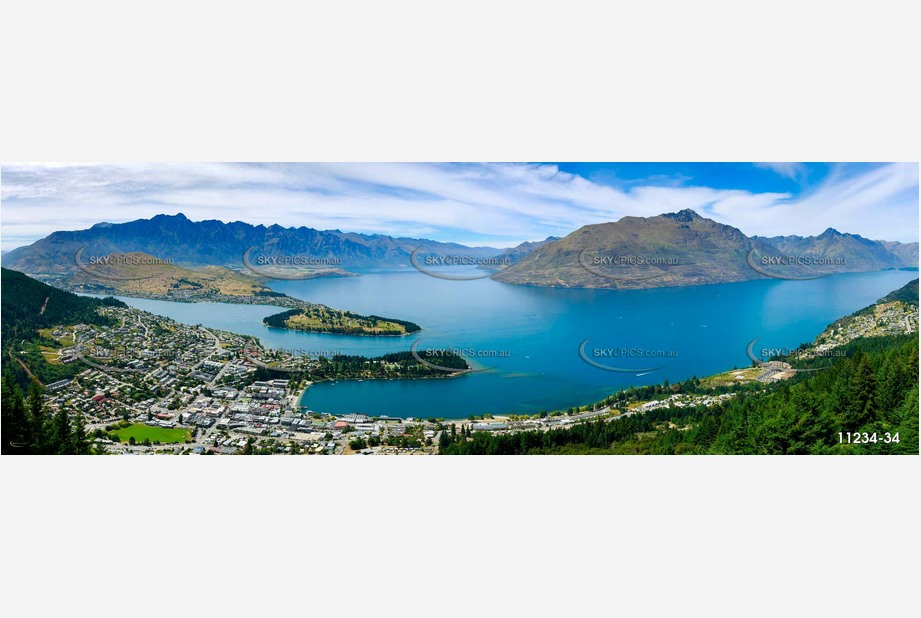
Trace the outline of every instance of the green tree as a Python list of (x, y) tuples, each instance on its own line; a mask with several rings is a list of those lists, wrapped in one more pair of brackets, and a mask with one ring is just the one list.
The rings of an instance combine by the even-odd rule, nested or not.
[(63, 455), (68, 454), (73, 454), (73, 441), (71, 425), (67, 412), (62, 409), (57, 412), (53, 419), (53, 429), (51, 435), (50, 452)]
[(31, 447), (30, 452), (39, 453), (44, 453), (49, 452), (48, 420), (42, 399), (41, 387), (34, 381), (30, 384), (28, 397), (26, 402), (29, 431), (29, 439), (31, 443)]
[(77, 412), (74, 419), (74, 423), (72, 435), (72, 453), (80, 455), (91, 454), (90, 442), (86, 432), (85, 422), (82, 412)]
[(849, 369), (850, 378), (848, 382), (848, 399), (845, 409), (844, 419), (845, 429), (849, 431), (856, 431), (872, 421), (876, 410), (875, 394), (877, 383), (873, 368), (867, 355), (859, 350), (852, 359)]
[(21, 389), (19, 388), (11, 371), (7, 369), (3, 374), (2, 383), (2, 402), (0, 402), (0, 409), (2, 409), (2, 427), (0, 431), (2, 435), (2, 454), (25, 453), (29, 452), (31, 444), (29, 436), (29, 424)]

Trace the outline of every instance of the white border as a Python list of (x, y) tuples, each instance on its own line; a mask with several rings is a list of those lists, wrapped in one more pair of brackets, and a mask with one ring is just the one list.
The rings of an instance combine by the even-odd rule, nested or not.
[[(476, 1), (440, 8), (430, 2), (210, 3), (22, 2), (3, 7), (0, 161), (101, 161), (741, 160), (919, 161), (918, 21), (908, 2), (833, 5), (784, 0), (759, 5), (734, 2), (553, 3)], [(16, 616), (70, 610), (102, 615), (273, 612), (556, 615), (594, 614), (846, 615), (911, 608), (919, 545), (918, 458), (335, 458), (181, 458), (3, 459), (3, 594)]]

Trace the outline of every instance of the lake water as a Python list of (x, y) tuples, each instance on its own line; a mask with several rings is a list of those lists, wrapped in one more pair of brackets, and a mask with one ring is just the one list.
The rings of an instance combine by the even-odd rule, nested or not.
[[(195, 304), (123, 298), (127, 304), (181, 321), (257, 336), (267, 347), (372, 356), (409, 349), (419, 339), (419, 348), (450, 348), (463, 351), (482, 371), (447, 379), (342, 381), (315, 385), (306, 391), (301, 403), (318, 412), (458, 418), (485, 413), (532, 413), (591, 403), (625, 387), (681, 380), (751, 365), (745, 350), (751, 340), (759, 338), (756, 347), (794, 347), (813, 340), (830, 322), (870, 304), (918, 276), (916, 270), (844, 274), (808, 281), (762, 280), (730, 284), (626, 291), (542, 288), (501, 284), (488, 279), (455, 281), (433, 278), (414, 270), (370, 272), (358, 277), (272, 282), (271, 287), (295, 297), (341, 309), (411, 320), (424, 329), (408, 337), (367, 337), (314, 334), (266, 328), (260, 320), (281, 310), (273, 307), (206, 303)], [(578, 351), (585, 340), (584, 356), (602, 365), (631, 373), (609, 371), (589, 364)], [(633, 349), (632, 355), (605, 356), (614, 350)]]

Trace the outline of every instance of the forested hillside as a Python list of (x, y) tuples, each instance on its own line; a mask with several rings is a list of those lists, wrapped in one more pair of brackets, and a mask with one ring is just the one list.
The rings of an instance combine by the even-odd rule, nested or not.
[[(918, 337), (910, 335), (856, 340), (847, 346), (847, 355), (827, 370), (800, 374), (793, 382), (774, 385), (762, 394), (743, 394), (718, 406), (663, 409), (624, 417), (611, 421), (600, 420), (574, 426), (568, 429), (500, 434), (464, 431), (445, 438), (439, 451), (444, 454), (896, 454), (919, 454)], [(838, 436), (842, 432), (876, 434), (876, 442), (854, 444)]]
[(917, 306), (919, 302), (919, 280), (915, 279), (899, 289), (892, 292), (880, 300), (879, 303), (884, 303), (898, 301), (909, 303)]
[(2, 290), (2, 320), (4, 341), (9, 337), (20, 337), (28, 339), (34, 336), (34, 330), (52, 325), (81, 323), (94, 324), (104, 324), (107, 320), (95, 312), (99, 306), (127, 306), (119, 300), (112, 298), (100, 299), (80, 296), (42, 283), (21, 273), (0, 267)]
[(2, 385), (2, 401), (0, 405), (2, 412), (2, 445), (0, 451), (3, 455), (14, 454), (90, 454), (94, 452), (85, 429), (83, 417), (80, 412), (71, 415), (63, 408), (53, 415), (49, 414), (42, 400), (42, 389), (37, 383), (31, 382), (26, 396), (15, 381), (11, 371), (7, 370), (3, 372)]
[[(23, 367), (24, 364), (39, 380), (44, 382), (60, 379), (86, 367), (76, 364), (70, 366), (52, 365), (44, 361), (38, 347), (41, 344), (57, 346), (57, 342), (44, 340), (38, 330), (55, 325), (84, 323), (101, 325), (110, 323), (108, 318), (98, 314), (97, 309), (102, 306), (127, 306), (117, 299), (84, 297), (49, 286), (18, 272), (3, 268), (0, 271), (2, 275), (2, 298), (0, 302), (0, 319), (2, 323), (2, 368), (11, 370), (19, 384), (26, 385), (30, 379)], [(18, 358), (20, 362), (12, 362), (11, 356)]]

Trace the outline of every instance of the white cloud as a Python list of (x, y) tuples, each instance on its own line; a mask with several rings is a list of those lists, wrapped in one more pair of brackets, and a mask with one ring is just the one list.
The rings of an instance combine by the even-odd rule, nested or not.
[[(62, 229), (83, 229), (101, 221), (120, 222), (183, 211), (191, 219), (243, 220), (255, 224), (294, 226), (431, 238), (501, 246), (568, 233), (583, 225), (615, 220), (627, 215), (648, 216), (690, 208), (751, 235), (818, 234), (829, 226), (873, 238), (909, 241), (917, 240), (918, 168), (908, 164), (883, 165), (856, 175), (837, 169), (820, 186), (794, 194), (686, 185), (633, 184), (630, 189), (609, 187), (545, 164), (227, 164), (173, 164), (3, 165), (1, 184), (3, 249), (10, 249)], [(781, 173), (803, 176), (793, 164), (764, 164)]]
[(771, 170), (780, 175), (795, 181), (799, 182), (803, 175), (806, 167), (801, 163), (789, 162), (761, 162), (753, 164), (757, 167)]
[(871, 239), (913, 241), (918, 240), (918, 165), (893, 163), (853, 176), (832, 173), (827, 180), (813, 191), (796, 199), (783, 199), (748, 202), (744, 207), (721, 207), (719, 215), (723, 221), (741, 228), (747, 233), (770, 236), (791, 234), (804, 235), (816, 235), (831, 227), (843, 232), (855, 233)]

